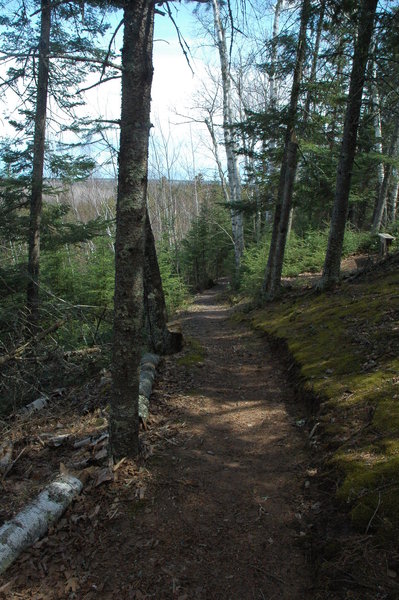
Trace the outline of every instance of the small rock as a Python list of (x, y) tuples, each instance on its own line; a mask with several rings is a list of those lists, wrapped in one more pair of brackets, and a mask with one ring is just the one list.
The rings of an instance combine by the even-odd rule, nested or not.
[(397, 576), (397, 572), (392, 569), (389, 569), (388, 567), (387, 572), (388, 577), (392, 578), (396, 578)]

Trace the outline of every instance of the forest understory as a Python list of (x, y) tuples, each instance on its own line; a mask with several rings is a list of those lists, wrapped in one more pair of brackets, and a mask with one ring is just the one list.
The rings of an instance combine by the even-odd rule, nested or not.
[(286, 353), (243, 324), (237, 324), (223, 284), (198, 296), (188, 310), (178, 315), (186, 340), (183, 352), (163, 360), (151, 401), (151, 413), (147, 429), (141, 432), (141, 455), (137, 461), (123, 460), (115, 465), (109, 462), (106, 437), (110, 381), (107, 371), (84, 385), (57, 391), (46, 409), (32, 416), (12, 418), (3, 423), (3, 436), (13, 440), (17, 462), (2, 481), (2, 519), (7, 520), (60, 471), (75, 473), (84, 466), (84, 490), (58, 523), (51, 527), (47, 536), (24, 553), (1, 579), (0, 590), (3, 597), (13, 599), (99, 598), (256, 599), (395, 599), (399, 590), (394, 576), (397, 558), (369, 535), (355, 533), (344, 510), (336, 504), (333, 472), (326, 470), (327, 446), (312, 444), (313, 417), (295, 388), (298, 378)]

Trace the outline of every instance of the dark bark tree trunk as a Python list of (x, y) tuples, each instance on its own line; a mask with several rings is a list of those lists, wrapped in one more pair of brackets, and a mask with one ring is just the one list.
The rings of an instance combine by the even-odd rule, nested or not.
[(270, 298), (275, 297), (278, 293), (280, 288), (286, 241), (288, 233), (290, 218), (290, 214), (292, 202), (293, 190), (297, 168), (297, 160), (298, 144), (294, 141), (289, 142), (287, 154), (287, 162), (285, 172), (285, 177), (281, 208), (281, 212), (274, 259), (273, 270), (270, 281), (270, 285), (267, 293)]
[(161, 277), (157, 257), (154, 238), (148, 213), (146, 211), (145, 240), (145, 258), (144, 281), (144, 297), (145, 329), (147, 341), (150, 350), (158, 354), (168, 354), (179, 351), (182, 346), (182, 334), (179, 332), (170, 331), (167, 326), (167, 313)]
[(41, 27), (39, 45), (39, 56), (35, 118), (34, 126), (33, 159), (31, 185), (30, 218), (28, 248), (28, 269), (27, 304), (30, 325), (33, 329), (37, 327), (39, 318), (39, 276), (40, 254), (40, 231), (42, 210), (43, 180), (46, 121), (49, 74), (49, 51), (51, 20), (51, 0), (41, 0)]
[(153, 68), (152, 60), (153, 38), (154, 4), (149, 0), (136, 0), (132, 2), (127, 1), (122, 5), (124, 9), (124, 34), (122, 54), (122, 98), (116, 225), (115, 262), (114, 329), (112, 368), (113, 374), (113, 390), (110, 419), (111, 448), (114, 458), (138, 455), (138, 441), (139, 421), (138, 408), (140, 359), (142, 350), (143, 299), (143, 282), (146, 204), (151, 91)]
[[(265, 297), (270, 298), (275, 295), (276, 290), (280, 287), (281, 275), (280, 262), (284, 255), (290, 211), (292, 203), (293, 182), (295, 178), (297, 144), (290, 145), (295, 138), (295, 127), (297, 119), (297, 110), (300, 92), (300, 86), (306, 50), (306, 32), (310, 15), (310, 0), (302, 0), (301, 18), (294, 73), (288, 114), (283, 157), (280, 173), (277, 200), (275, 211), (271, 243), (262, 292)], [(291, 172), (287, 178), (287, 165), (289, 153), (295, 155), (294, 161), (290, 163)], [(294, 172), (291, 171), (295, 162)]]
[(358, 37), (355, 45), (348, 100), (345, 118), (342, 144), (337, 172), (335, 198), (330, 228), (329, 237), (321, 284), (322, 289), (332, 287), (340, 280), (340, 265), (348, 208), (350, 187), (352, 171), (356, 148), (357, 135), (368, 54), (373, 32), (376, 9), (378, 0), (363, 0), (360, 4), (358, 26)]

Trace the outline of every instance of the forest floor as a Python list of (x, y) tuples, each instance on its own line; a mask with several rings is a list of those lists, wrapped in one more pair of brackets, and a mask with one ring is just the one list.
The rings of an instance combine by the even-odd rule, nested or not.
[(99, 437), (90, 450), (92, 470), (83, 492), (46, 537), (24, 553), (0, 580), (0, 598), (50, 600), (60, 598), (88, 599), (267, 600), (303, 600), (316, 597), (312, 592), (313, 579), (307, 539), (313, 520), (324, 508), (313, 498), (313, 476), (302, 421), (301, 409), (295, 402), (284, 365), (274, 356), (264, 337), (231, 320), (232, 310), (222, 298), (223, 286), (217, 286), (196, 298), (191, 307), (179, 317), (187, 344), (181, 354), (164, 359), (151, 400), (151, 421), (142, 436), (143, 452), (139, 461), (125, 461), (113, 467), (101, 462), (101, 435), (104, 428), (109, 389), (102, 379), (54, 398), (47, 412), (6, 426), (17, 450), (26, 450), (3, 482), (2, 515), (5, 520), (51, 478), (62, 462), (62, 470), (76, 463), (76, 451), (69, 444), (47, 445), (52, 434), (69, 434), (75, 442), (88, 434)]

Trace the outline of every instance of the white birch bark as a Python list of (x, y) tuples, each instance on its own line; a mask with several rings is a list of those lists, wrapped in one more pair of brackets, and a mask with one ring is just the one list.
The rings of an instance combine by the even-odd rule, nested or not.
[(141, 359), (139, 392), (139, 416), (144, 421), (149, 417), (149, 401), (151, 394), (156, 372), (156, 368), (160, 360), (159, 356), (155, 354), (147, 353)]
[[(375, 60), (372, 67), (372, 76), (373, 80), (372, 89), (373, 115), (373, 120), (375, 139), (375, 144), (374, 148), (376, 152), (382, 156), (383, 155), (382, 134), (381, 116), (380, 101), (377, 83), (377, 68)], [(382, 160), (378, 163), (377, 170), (378, 186), (377, 196), (378, 198), (383, 184), (384, 176), (384, 166)]]
[[(381, 228), (382, 224), (387, 220), (387, 202), (388, 192), (390, 185), (393, 167), (393, 164), (387, 164), (384, 170), (384, 177), (379, 191), (378, 200), (373, 221), (373, 231), (378, 232)], [(391, 160), (397, 153), (399, 142), (399, 121), (398, 121), (393, 132), (389, 150), (387, 154)]]
[(70, 475), (62, 475), (44, 489), (33, 502), (0, 528), (0, 574), (4, 572), (20, 554), (24, 550), (33, 544), (45, 534), (50, 524), (58, 520), (77, 494), (82, 490), (83, 484), (79, 479)]
[(397, 213), (397, 209), (399, 189), (399, 177), (398, 170), (394, 167), (392, 174), (393, 180), (393, 184), (390, 191), (389, 198), (389, 216), (391, 223), (395, 222)]
[(224, 28), (221, 20), (219, 0), (212, 0), (215, 30), (217, 35), (217, 44), (219, 55), (222, 79), (223, 99), (223, 123), (224, 139), (227, 163), (228, 182), (229, 188), (230, 201), (233, 205), (231, 212), (231, 219), (234, 244), (236, 272), (239, 268), (244, 248), (243, 219), (242, 214), (233, 206), (241, 202), (241, 187), (236, 150), (236, 146), (231, 127), (233, 123), (232, 111), (231, 88), (230, 66), (229, 62)]

